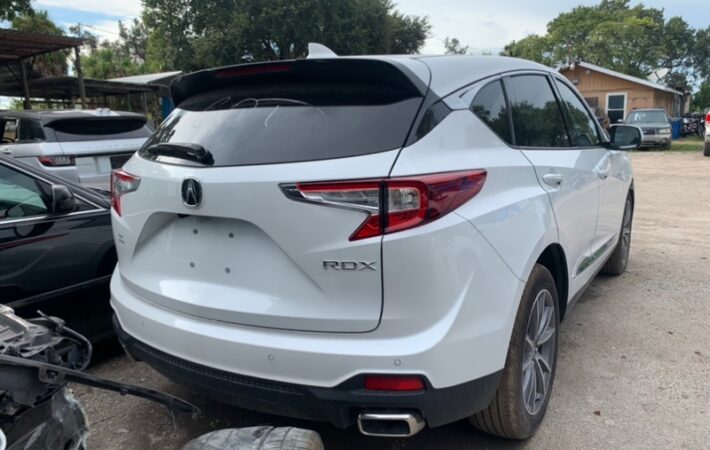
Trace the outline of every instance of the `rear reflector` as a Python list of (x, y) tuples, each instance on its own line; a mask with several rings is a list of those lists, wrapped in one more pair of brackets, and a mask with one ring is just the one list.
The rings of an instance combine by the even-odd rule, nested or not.
[(388, 391), (403, 392), (420, 391), (425, 389), (425, 385), (421, 378), (417, 377), (381, 376), (365, 376), (365, 389), (375, 391)]
[(121, 169), (114, 169), (111, 174), (111, 203), (113, 208), (120, 217), (122, 214), (121, 197), (126, 194), (137, 190), (140, 184), (140, 178), (130, 174)]
[(74, 156), (39, 156), (38, 161), (44, 166), (50, 167), (54, 167), (75, 166), (75, 160)]
[(350, 240), (357, 240), (404, 230), (425, 224), (445, 215), (456, 209), (475, 196), (482, 188), (486, 178), (486, 170), (471, 170), (406, 177), (383, 179), (287, 184), (282, 186), (283, 191), (289, 198), (306, 202), (339, 207), (361, 211), (368, 214), (367, 219), (350, 235)]

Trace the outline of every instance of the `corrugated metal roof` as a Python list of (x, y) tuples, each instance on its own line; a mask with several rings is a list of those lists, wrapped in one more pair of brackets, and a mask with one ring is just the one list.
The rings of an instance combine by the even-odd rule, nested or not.
[[(634, 83), (644, 85), (651, 88), (668, 92), (678, 95), (683, 95), (683, 93), (679, 91), (654, 82), (622, 73), (586, 62), (575, 62), (574, 64), (579, 67), (591, 70)], [(568, 64), (559, 68), (559, 71), (571, 68)]]
[(6, 29), (0, 29), (0, 62), (13, 61), (70, 48), (81, 46), (85, 40), (79, 38), (57, 35), (22, 31)]

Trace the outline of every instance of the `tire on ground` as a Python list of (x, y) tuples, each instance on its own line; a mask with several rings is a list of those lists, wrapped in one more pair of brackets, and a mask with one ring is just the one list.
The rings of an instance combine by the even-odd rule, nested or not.
[(182, 450), (325, 450), (319, 434), (314, 431), (290, 427), (281, 427), (277, 428), (266, 426), (218, 430), (201, 436), (187, 443)]
[(539, 411), (534, 415), (528, 413), (525, 406), (522, 391), (522, 361), (525, 348), (526, 330), (531, 311), (538, 293), (543, 289), (547, 289), (552, 295), (555, 308), (556, 329), (559, 330), (559, 304), (554, 279), (548, 269), (542, 265), (536, 264), (526, 284), (516, 317), (504, 369), (499, 386), (488, 408), (469, 417), (469, 421), (477, 428), (487, 433), (510, 439), (526, 439), (534, 433), (543, 419), (550, 399), (550, 393), (554, 384), (558, 346), (557, 341), (559, 333), (555, 333), (555, 350), (552, 364), (550, 385), (544, 402)]
[[(624, 273), (628, 264), (628, 256), (630, 249), (624, 249), (622, 243), (623, 225), (623, 218), (622, 221), (622, 225), (617, 245), (607, 261), (601, 270), (601, 275), (618, 276)], [(626, 208), (631, 208), (631, 222), (633, 219), (633, 199), (629, 192), (625, 205), (624, 218), (627, 214)]]

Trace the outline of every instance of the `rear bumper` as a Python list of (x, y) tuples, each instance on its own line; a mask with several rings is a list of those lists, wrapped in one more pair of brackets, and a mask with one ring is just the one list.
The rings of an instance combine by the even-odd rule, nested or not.
[(312, 420), (326, 421), (341, 429), (354, 425), (358, 414), (364, 410), (373, 411), (409, 411), (421, 413), (430, 427), (446, 424), (469, 416), (487, 407), (497, 388), (501, 372), (497, 372), (469, 382), (437, 390), (425, 379), (427, 390), (413, 393), (374, 393), (363, 389), (363, 375), (357, 375), (333, 387), (327, 388), (279, 382), (232, 373), (198, 364), (167, 354), (128, 335), (114, 315), (114, 326), (120, 342), (132, 357), (147, 363), (156, 370), (174, 381), (193, 387), (222, 401), (247, 409), (272, 414)]

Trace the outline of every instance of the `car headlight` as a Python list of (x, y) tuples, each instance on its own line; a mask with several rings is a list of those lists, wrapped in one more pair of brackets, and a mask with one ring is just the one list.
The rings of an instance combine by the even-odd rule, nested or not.
[(671, 133), (671, 128), (669, 127), (665, 128), (659, 128), (657, 132), (662, 134)]

